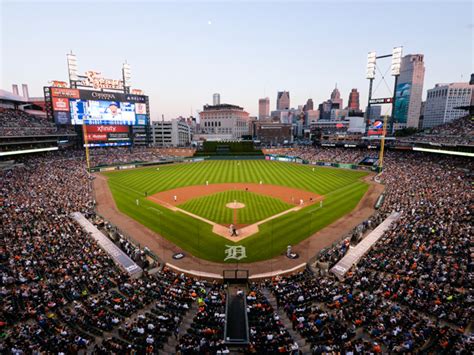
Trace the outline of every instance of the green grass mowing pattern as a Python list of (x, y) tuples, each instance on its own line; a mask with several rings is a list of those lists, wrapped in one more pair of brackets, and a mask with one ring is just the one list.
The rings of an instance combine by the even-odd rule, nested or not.
[(225, 206), (228, 204), (235, 201), (245, 204), (244, 208), (237, 209), (237, 218), (238, 224), (252, 224), (294, 207), (278, 199), (250, 192), (229, 190), (224, 192), (217, 193), (207, 196), (196, 198), (179, 205), (178, 207), (214, 222), (221, 224), (229, 224), (233, 223), (233, 216), (234, 210)]
[[(202, 184), (207, 180), (211, 183), (250, 182), (258, 183), (261, 179), (264, 183), (304, 189), (325, 196), (323, 208), (319, 209), (313, 205), (296, 212), (292, 212), (259, 226), (261, 230), (255, 235), (237, 243), (246, 247), (247, 258), (240, 261), (240, 263), (259, 261), (284, 253), (288, 244), (294, 245), (351, 211), (368, 189), (368, 185), (360, 180), (367, 172), (275, 162), (261, 161), (205, 161), (207, 162), (179, 164), (159, 167), (159, 171), (154, 167), (103, 173), (109, 177), (108, 182), (118, 208), (123, 212), (149, 228), (159, 233), (185, 251), (203, 259), (219, 262), (223, 262), (226, 246), (235, 243), (212, 233), (212, 226), (179, 212), (174, 212), (145, 199), (144, 193), (150, 194), (178, 187)], [(136, 199), (140, 199), (140, 205), (136, 206)], [(315, 252), (308, 250), (309, 255)]]

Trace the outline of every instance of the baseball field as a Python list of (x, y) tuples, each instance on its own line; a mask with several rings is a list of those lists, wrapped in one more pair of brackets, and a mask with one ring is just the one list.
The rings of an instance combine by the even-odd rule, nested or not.
[[(184, 163), (101, 173), (108, 178), (108, 184), (119, 210), (180, 247), (185, 252), (200, 258), (217, 262), (235, 262), (235, 260), (226, 260), (226, 250), (231, 246), (237, 245), (245, 249), (245, 257), (238, 262), (246, 263), (269, 259), (285, 252), (288, 245), (294, 245), (353, 210), (368, 189), (368, 185), (362, 179), (367, 172), (258, 160), (237, 161), (206, 161), (194, 163)], [(213, 224), (227, 226), (233, 223), (239, 226), (258, 225), (255, 233), (237, 242), (213, 233)], [(237, 210), (228, 206), (236, 201), (242, 206)]]

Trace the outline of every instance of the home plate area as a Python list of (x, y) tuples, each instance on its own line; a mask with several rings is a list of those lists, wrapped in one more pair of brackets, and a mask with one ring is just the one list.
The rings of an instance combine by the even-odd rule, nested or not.
[(259, 183), (225, 183), (223, 184), (210, 184), (190, 186), (160, 192), (148, 197), (149, 200), (172, 210), (181, 212), (212, 225), (213, 233), (235, 242), (242, 240), (258, 232), (260, 225), (291, 212), (296, 211), (323, 200), (323, 197), (311, 192), (295, 188)]

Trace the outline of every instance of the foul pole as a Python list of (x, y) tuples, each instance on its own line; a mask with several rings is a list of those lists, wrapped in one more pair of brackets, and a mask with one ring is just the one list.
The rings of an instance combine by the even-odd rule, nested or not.
[(86, 157), (87, 170), (90, 172), (90, 162), (89, 149), (87, 135), (87, 130), (86, 125), (87, 124), (83, 123), (83, 133), (85, 149)]
[(383, 131), (380, 149), (379, 158), (379, 164), (378, 169), (379, 167), (379, 173), (382, 172), (383, 166), (384, 147), (386, 132), (387, 121), (388, 119), (388, 115), (385, 115), (383, 127)]

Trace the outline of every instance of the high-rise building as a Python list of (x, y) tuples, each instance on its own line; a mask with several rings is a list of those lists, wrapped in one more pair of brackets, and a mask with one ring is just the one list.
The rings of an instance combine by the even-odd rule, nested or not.
[(314, 104), (312, 99), (310, 97), (307, 101), (306, 106), (305, 104), (304, 110), (307, 111), (314, 110)]
[(400, 70), (400, 75), (398, 79), (398, 83), (396, 89), (396, 96), (394, 114), (395, 129), (410, 127), (418, 128), (419, 118), (420, 116), (425, 68), (423, 58), (424, 58), (423, 54), (415, 54), (413, 55), (407, 55), (402, 58)]
[(290, 95), (288, 91), (282, 91), (277, 93), (277, 100), (276, 109), (279, 110), (288, 110), (290, 107)]
[[(336, 86), (334, 90), (332, 91), (330, 99), (333, 105), (332, 107), (342, 109), (343, 107), (343, 101), (341, 97), (340, 93)], [(334, 104), (338, 104), (340, 106), (334, 106)]]
[(266, 119), (270, 117), (270, 100), (267, 96), (266, 98), (263, 98), (259, 99), (259, 110), (258, 119), (261, 120)]
[(474, 85), (467, 83), (451, 83), (449, 84), (436, 84), (433, 89), (428, 90), (427, 97), (424, 109), (423, 128), (428, 128), (440, 125), (451, 121), (467, 114), (468, 111), (456, 109), (456, 107), (463, 106), (469, 106), (471, 101), (472, 93), (474, 89)]
[(214, 107), (216, 105), (220, 105), (220, 95), (219, 93), (215, 93), (214, 95), (213, 93), (213, 103)]
[(319, 118), (319, 119), (324, 120), (329, 120), (330, 118), (330, 113), (332, 108), (332, 104), (330, 100), (327, 100), (325, 101), (319, 105), (318, 109), (320, 113)]
[(350, 111), (358, 111), (360, 110), (359, 93), (357, 89), (355, 88), (353, 88), (350, 93), (349, 96), (348, 105), (347, 109)]

